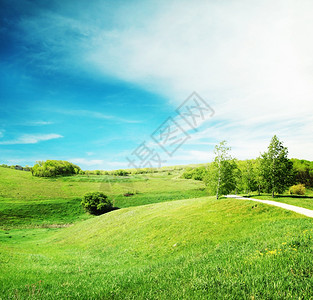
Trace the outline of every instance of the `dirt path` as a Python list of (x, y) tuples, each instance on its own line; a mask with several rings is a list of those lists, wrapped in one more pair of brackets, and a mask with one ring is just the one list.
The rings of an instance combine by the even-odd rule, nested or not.
[(313, 210), (308, 209), (296, 206), (278, 202), (269, 200), (263, 200), (252, 198), (248, 198), (242, 197), (235, 195), (228, 195), (225, 197), (230, 198), (234, 198), (242, 200), (249, 200), (259, 202), (266, 204), (275, 206), (292, 211), (304, 215), (308, 217), (313, 218)]

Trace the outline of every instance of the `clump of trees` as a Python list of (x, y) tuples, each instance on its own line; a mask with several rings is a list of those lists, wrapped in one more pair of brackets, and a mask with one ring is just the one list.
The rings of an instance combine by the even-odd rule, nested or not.
[(293, 159), (291, 159), (293, 165), (295, 180), (296, 183), (300, 183), (305, 185), (307, 187), (313, 187), (313, 162), (305, 160)]
[(118, 170), (112, 171), (111, 174), (117, 176), (126, 176), (130, 174), (131, 173), (127, 171), (122, 169), (120, 169)]
[(27, 166), (23, 167), (19, 165), (13, 165), (1, 164), (0, 167), (13, 169), (17, 170), (26, 171), (31, 171), (31, 167)]
[(104, 193), (100, 192), (88, 192), (90, 193), (85, 194), (81, 202), (82, 205), (85, 210), (91, 214), (98, 215), (111, 211), (113, 209), (113, 205), (112, 203)]
[(79, 174), (90, 175), (104, 175), (121, 176), (127, 176), (132, 173), (128, 170), (121, 169), (117, 170), (110, 171), (96, 170), (91, 170), (83, 171)]
[(81, 171), (80, 167), (72, 163), (67, 161), (55, 160), (49, 160), (45, 161), (39, 161), (31, 168), (32, 176), (45, 177), (67, 176), (72, 175), (79, 174)]
[[(263, 153), (256, 159), (241, 161), (235, 160), (230, 154), (231, 148), (227, 146), (225, 140), (215, 147), (215, 156), (214, 161), (208, 164), (207, 167), (202, 166), (197, 168), (187, 168), (182, 175), (183, 178), (190, 179), (201, 180), (205, 182), (211, 195), (216, 194), (217, 198), (222, 194), (237, 193), (249, 193), (257, 191), (260, 195), (261, 192), (271, 193), (274, 198), (275, 194), (283, 193), (290, 186), (300, 184), (313, 187), (313, 162), (288, 158), (288, 150), (279, 139), (275, 135), (271, 140), (267, 151)], [(290, 192), (296, 194), (300, 189), (302, 194), (304, 189), (298, 186)]]

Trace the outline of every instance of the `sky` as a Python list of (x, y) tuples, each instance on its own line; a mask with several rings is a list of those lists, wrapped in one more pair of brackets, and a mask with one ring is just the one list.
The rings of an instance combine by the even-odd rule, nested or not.
[[(214, 146), (224, 139), (232, 149), (232, 155), (239, 159), (255, 158), (265, 151), (275, 133), (289, 150), (289, 157), (313, 160), (313, 17), (313, 2), (309, 0), (268, 0), (142, 1), (0, 0), (0, 164), (34, 165), (36, 161), (50, 159), (68, 160), (86, 169), (112, 169), (199, 163), (210, 162), (214, 156)], [(185, 114), (188, 109), (193, 109), (193, 115)]]

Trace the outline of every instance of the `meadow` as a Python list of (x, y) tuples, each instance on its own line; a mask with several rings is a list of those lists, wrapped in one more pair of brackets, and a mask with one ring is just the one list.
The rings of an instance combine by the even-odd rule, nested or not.
[[(53, 179), (32, 177), (29, 172), (0, 168), (0, 268), (0, 299), (226, 299), (312, 299), (313, 273), (313, 224), (312, 220), (296, 213), (250, 201), (209, 197), (201, 181), (181, 179), (179, 172), (164, 172), (146, 175), (135, 175), (127, 177), (93, 176), (80, 175), (71, 177), (60, 177)], [(83, 193), (96, 190), (105, 191), (120, 209), (96, 217), (86, 214), (79, 205)], [(308, 198), (290, 198), (302, 204), (313, 200)], [(134, 193), (130, 196), (123, 196), (128, 193)]]

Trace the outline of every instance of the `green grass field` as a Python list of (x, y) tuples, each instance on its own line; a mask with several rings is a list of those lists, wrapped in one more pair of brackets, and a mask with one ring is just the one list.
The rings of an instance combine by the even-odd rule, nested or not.
[[(30, 172), (24, 172), (0, 167), (0, 228), (8, 228), (40, 226), (42, 227), (62, 225), (72, 223), (79, 220), (90, 218), (83, 210), (80, 203), (83, 196), (86, 192), (95, 191), (102, 191), (109, 195), (115, 206), (121, 208), (188, 198), (202, 197), (207, 194), (205, 190), (202, 182), (179, 179), (177, 175), (173, 175), (167, 176), (167, 173), (155, 174), (149, 177), (142, 175), (136, 175), (128, 177), (98, 176), (74, 176), (54, 178), (43, 178), (33, 177)], [(129, 191), (135, 195), (127, 197), (123, 195)]]
[[(68, 177), (52, 180), (31, 177), (30, 173), (0, 168), (0, 185), (1, 189), (0, 212), (1, 227), (0, 234), (0, 299), (295, 299), (312, 299), (313, 273), (313, 223), (311, 219), (289, 211), (255, 202), (230, 199), (216, 199), (204, 196), (205, 191), (201, 182), (180, 179), (175, 175), (136, 176), (129, 182), (124, 177), (112, 183), (96, 182), (105, 178)], [(80, 197), (87, 191), (105, 189), (109, 184), (111, 188), (108, 193), (122, 208), (93, 218), (80, 209)], [(134, 196), (124, 197), (123, 192), (134, 191)]]

